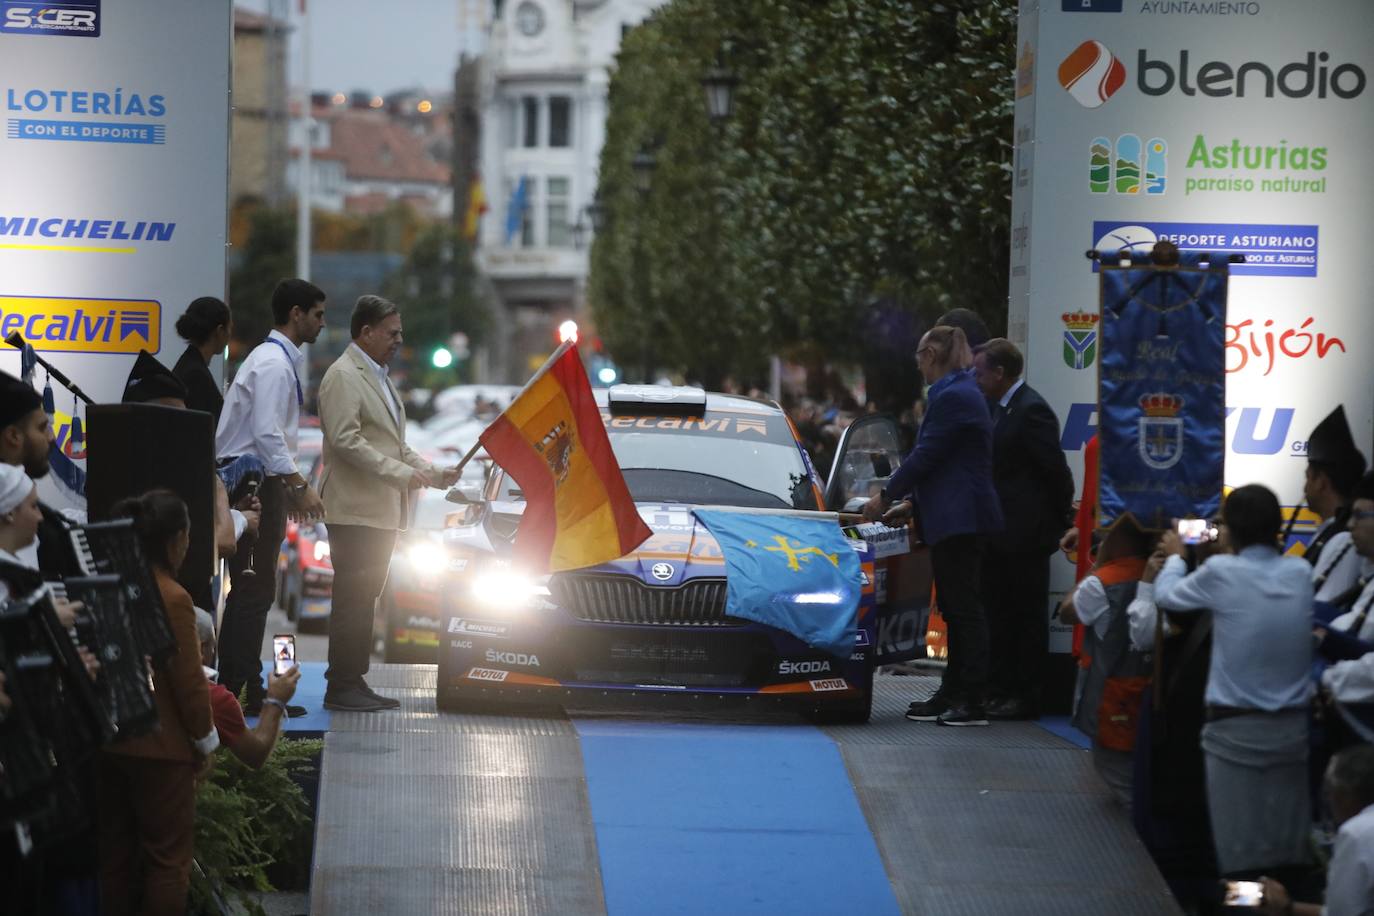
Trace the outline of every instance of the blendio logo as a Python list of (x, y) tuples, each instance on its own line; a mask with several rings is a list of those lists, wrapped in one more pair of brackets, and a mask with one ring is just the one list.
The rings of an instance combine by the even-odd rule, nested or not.
[(1284, 65), (1275, 72), (1269, 65), (1254, 61), (1243, 62), (1237, 68), (1220, 61), (1205, 62), (1192, 71), (1187, 50), (1180, 50), (1176, 66), (1163, 60), (1151, 60), (1148, 50), (1140, 49), (1136, 68), (1138, 89), (1147, 96), (1164, 96), (1176, 88), (1186, 96), (1232, 97), (1244, 98), (1262, 93), (1264, 98), (1274, 98), (1277, 93), (1289, 98), (1299, 99), (1314, 96), (1325, 100), (1328, 95), (1347, 100), (1360, 96), (1366, 88), (1367, 76), (1359, 66), (1348, 62), (1329, 68), (1330, 53), (1309, 51), (1302, 60)]

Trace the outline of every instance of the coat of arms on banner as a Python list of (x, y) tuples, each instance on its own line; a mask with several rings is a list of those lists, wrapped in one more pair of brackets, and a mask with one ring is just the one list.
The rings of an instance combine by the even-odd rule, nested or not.
[(1063, 337), (1063, 359), (1070, 368), (1080, 370), (1090, 367), (1096, 359), (1098, 338), (1097, 327), (1099, 316), (1093, 313), (1074, 312), (1062, 314), (1062, 319), (1066, 327)]
[(1179, 462), (1183, 454), (1183, 420), (1179, 415), (1185, 404), (1184, 398), (1168, 393), (1150, 393), (1141, 397), (1139, 402), (1142, 412), (1138, 425), (1138, 446), (1141, 459), (1147, 466), (1159, 470), (1171, 468)]

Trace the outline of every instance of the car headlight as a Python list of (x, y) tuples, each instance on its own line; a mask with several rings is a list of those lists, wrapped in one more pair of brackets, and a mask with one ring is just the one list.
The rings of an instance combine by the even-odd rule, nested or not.
[(439, 573), (443, 571), (446, 555), (444, 549), (439, 545), (430, 541), (410, 545), (405, 551), (405, 558), (413, 570), (420, 573)]
[(314, 542), (313, 555), (316, 563), (330, 558), (331, 554), (330, 543), (326, 540), (318, 540)]
[(470, 584), (470, 593), (476, 602), (494, 610), (505, 609), (515, 610), (527, 607), (538, 600), (550, 596), (550, 591), (538, 578), (502, 562), (489, 565), (473, 577)]

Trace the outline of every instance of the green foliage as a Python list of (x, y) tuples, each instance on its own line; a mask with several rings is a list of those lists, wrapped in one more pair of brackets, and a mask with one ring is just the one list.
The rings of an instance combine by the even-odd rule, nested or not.
[(270, 301), (272, 292), (279, 280), (295, 275), (295, 217), (292, 211), (258, 207), (250, 214), (247, 240), (244, 246), (242, 259), (229, 276), (229, 304), (234, 316), (234, 337), (250, 347), (265, 338), (271, 327)]
[(486, 305), (477, 292), (476, 275), (469, 246), (450, 223), (435, 223), (422, 230), (416, 237), (405, 262), (384, 284), (383, 295), (402, 305), (405, 341), (417, 354), (411, 362), (411, 374), (418, 384), (429, 386), (453, 384), (461, 379), (457, 375), (469, 368), (462, 362), (449, 369), (439, 370), (430, 366), (428, 355), (437, 345), (448, 346), (450, 337), (455, 332), (465, 333), (473, 346), (483, 340), (489, 332), (491, 319)]
[[(1015, 4), (960, 0), (920, 4), (895, 0), (674, 0), (626, 37), (610, 87), (610, 107), (600, 169), (602, 193), (613, 220), (593, 246), (589, 296), (598, 328), (615, 358), (633, 367), (651, 347), (658, 363), (708, 376), (715, 371), (754, 372), (769, 351), (869, 362), (889, 359), (869, 322), (873, 302), (894, 303), (926, 324), (953, 305), (978, 309), (996, 332), (1004, 327), (1008, 264)], [(707, 124), (700, 79), (719, 51), (740, 79), (734, 115), (722, 129)], [(633, 189), (630, 160), (644, 143), (659, 144), (652, 190), (642, 199)]]
[[(268, 878), (269, 870), (304, 875), (313, 840), (313, 826), (305, 796), (291, 777), (314, 772), (324, 741), (282, 739), (261, 770), (251, 770), (225, 749), (216, 754), (213, 770), (198, 790), (195, 829), (195, 856), (211, 885), (232, 895), (251, 914), (261, 914), (261, 908), (247, 892), (274, 890)], [(211, 890), (203, 880), (192, 880), (192, 900), (203, 909)]]

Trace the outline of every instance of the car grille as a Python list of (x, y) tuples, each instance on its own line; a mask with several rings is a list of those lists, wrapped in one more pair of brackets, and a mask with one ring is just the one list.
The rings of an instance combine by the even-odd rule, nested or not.
[(626, 624), (711, 627), (743, 625), (744, 621), (725, 616), (727, 587), (725, 579), (695, 579), (675, 587), (651, 586), (627, 575), (564, 575), (554, 577), (550, 585), (551, 591), (558, 602), (577, 618), (591, 622)]

